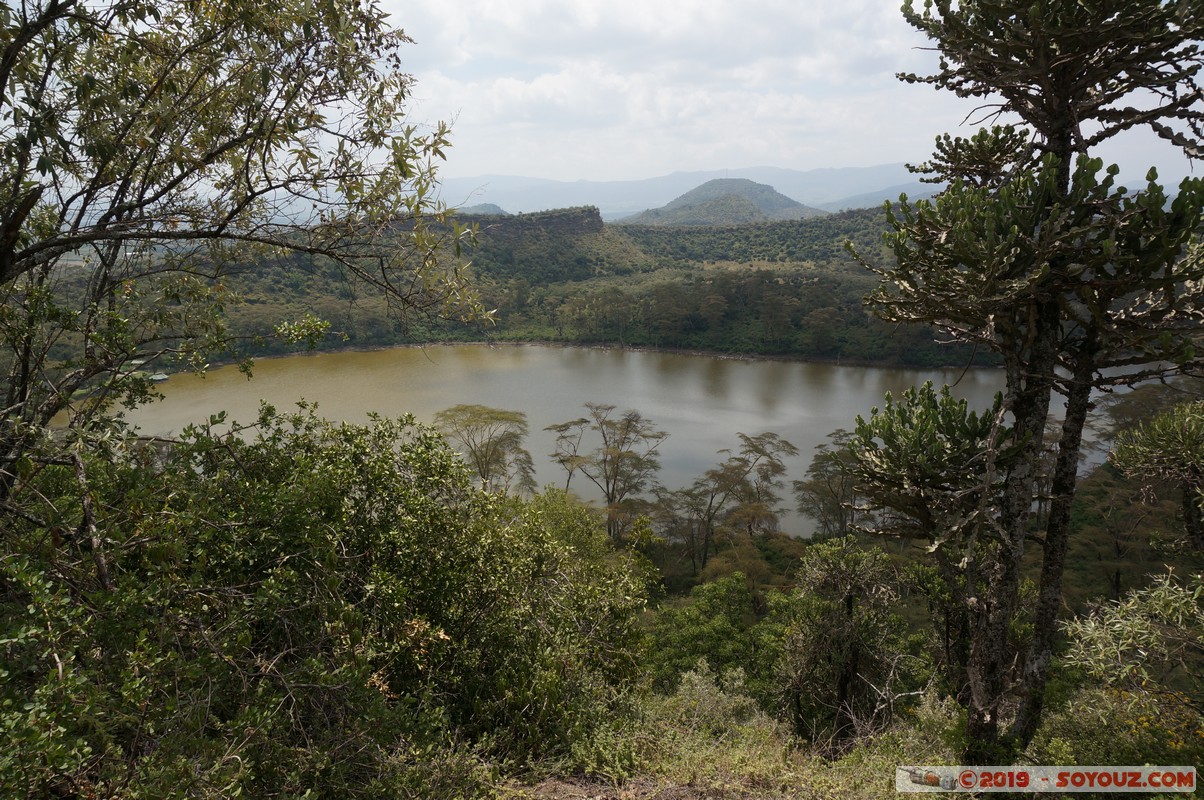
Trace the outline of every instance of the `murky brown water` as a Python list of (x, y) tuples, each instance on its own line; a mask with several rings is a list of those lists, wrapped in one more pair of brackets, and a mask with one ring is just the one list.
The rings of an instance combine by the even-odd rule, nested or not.
[(543, 430), (545, 426), (583, 416), (585, 401), (614, 404), (619, 410), (636, 409), (671, 435), (661, 446), (663, 470), (659, 479), (668, 487), (684, 486), (721, 459), (716, 451), (738, 447), (737, 431), (752, 435), (771, 430), (795, 444), (802, 454), (790, 464), (789, 479), (802, 478), (816, 447), (836, 428), (852, 428), (857, 413), (866, 415), (885, 395), (930, 380), (938, 384), (958, 381), (953, 391), (978, 409), (989, 405), (1002, 383), (1002, 373), (986, 370), (904, 370), (779, 361), (762, 361), (638, 351), (530, 346), (461, 345), (302, 355), (258, 361), (250, 381), (232, 367), (217, 368), (204, 376), (176, 375), (159, 387), (166, 398), (127, 415), (146, 434), (167, 434), (224, 409), (232, 420), (251, 421), (257, 414), (261, 398), (286, 411), (300, 398), (317, 403), (321, 416), (360, 423), (373, 411), (389, 417), (412, 412), (421, 422), (429, 422), (437, 411), (465, 402), (526, 412), (531, 429), (526, 445), (536, 461), (539, 483), (563, 485), (564, 473), (545, 456), (553, 450), (554, 437)]

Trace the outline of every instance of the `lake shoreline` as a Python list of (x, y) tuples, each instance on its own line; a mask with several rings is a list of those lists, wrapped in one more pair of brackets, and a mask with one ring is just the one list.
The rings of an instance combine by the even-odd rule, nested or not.
[[(969, 371), (998, 370), (1000, 366), (965, 364), (949, 364), (934, 366), (922, 366), (855, 359), (805, 357), (796, 355), (756, 354), (662, 347), (532, 340), (437, 340), (418, 343), (405, 343), (325, 348), (248, 357), (252, 363), (283, 358), (341, 353), (376, 352), (398, 349), (416, 349), (465, 346), (478, 347), (537, 347), (659, 354), (703, 357), (729, 361), (798, 363), (847, 367), (926, 371), (955, 370)], [(239, 363), (237, 359), (218, 359), (206, 366), (221, 367)], [(170, 375), (189, 370), (168, 371)]]

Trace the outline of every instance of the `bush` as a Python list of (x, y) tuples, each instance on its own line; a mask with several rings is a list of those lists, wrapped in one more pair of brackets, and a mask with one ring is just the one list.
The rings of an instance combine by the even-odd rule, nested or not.
[(477, 491), (459, 459), (436, 434), (406, 419), (361, 426), (327, 424), (309, 412), (283, 417), (268, 409), (242, 439), (205, 428), (189, 431), (179, 445), (158, 451), (124, 441), (80, 459), (79, 468), (47, 468), (22, 486), (23, 527), (4, 539), (0, 561), (1, 670), (0, 727), (9, 743), (0, 759), (0, 791), (33, 795), (67, 791), (95, 796), (204, 797), (302, 795), (353, 797), (479, 796), (491, 792), (486, 758), (511, 764), (554, 758), (571, 764), (582, 745), (631, 713), (631, 696), (638, 691), (635, 618), (643, 604), (642, 578), (624, 556), (608, 552), (598, 518), (558, 494), (524, 502)]
[(781, 713), (789, 719), (796, 733), (821, 746), (835, 747), (855, 737), (867, 737), (886, 725), (900, 700), (914, 693), (921, 664), (910, 652), (902, 619), (892, 611), (898, 604), (897, 578), (883, 552), (873, 547), (860, 547), (852, 536), (813, 544), (804, 554), (795, 591), (772, 597), (770, 613), (763, 626), (781, 631), (773, 685)]
[(1086, 687), (1074, 694), (1069, 701), (1049, 714), (1024, 756), (1030, 763), (1077, 765), (1120, 764), (1187, 765), (1204, 763), (1204, 718), (1176, 694), (1132, 693), (1106, 688)]
[[(686, 671), (673, 694), (653, 697), (647, 704), (648, 714), (645, 726), (646, 756), (651, 771), (663, 774), (676, 781), (697, 785), (737, 783), (765, 788), (786, 785), (791, 777), (790, 764), (794, 743), (788, 731), (762, 711), (755, 700), (746, 693), (742, 670), (728, 670), (720, 679), (704, 660), (700, 660), (694, 669)], [(739, 796), (753, 796), (743, 792)]]
[(646, 648), (647, 666), (657, 690), (667, 693), (675, 690), (682, 675), (699, 666), (701, 660), (713, 671), (725, 671), (732, 668), (745, 668), (753, 661), (755, 645), (751, 633), (756, 621), (753, 594), (743, 573), (736, 572), (718, 580), (696, 586), (686, 600), (659, 609), (650, 627), (649, 644)]

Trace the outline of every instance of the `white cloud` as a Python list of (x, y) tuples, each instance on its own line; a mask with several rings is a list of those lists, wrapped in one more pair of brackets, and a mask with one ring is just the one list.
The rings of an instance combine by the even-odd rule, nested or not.
[(651, 177), (678, 170), (718, 169), (765, 165), (802, 169), (923, 160), (938, 132), (956, 130), (973, 106), (945, 93), (897, 82), (895, 72), (931, 70), (936, 60), (923, 39), (902, 20), (896, 0), (847, 0), (838, 4), (782, 0), (461, 0), (384, 0), (396, 23), (415, 39), (406, 68), (416, 76), (414, 120), (453, 120), (453, 146), (443, 172), (451, 177), (498, 173), (573, 180)]

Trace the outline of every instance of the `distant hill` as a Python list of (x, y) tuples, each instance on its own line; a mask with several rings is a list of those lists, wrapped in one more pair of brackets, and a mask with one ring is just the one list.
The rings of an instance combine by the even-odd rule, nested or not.
[(804, 171), (769, 167), (683, 172), (639, 180), (609, 181), (559, 181), (526, 177), (495, 175), (441, 179), (440, 192), (443, 201), (454, 206), (492, 203), (515, 213), (530, 212), (569, 207), (597, 206), (605, 220), (613, 220), (648, 209), (661, 207), (694, 188), (713, 179), (742, 178), (772, 186), (784, 195), (809, 206), (833, 210), (862, 207), (879, 207), (885, 199), (897, 199), (897, 188), (915, 180), (904, 164), (889, 164), (870, 167), (827, 168)]
[(818, 208), (833, 212), (869, 208), (880, 208), (885, 201), (897, 202), (901, 194), (906, 194), (910, 200), (933, 198), (943, 187), (916, 181), (888, 187), (870, 192), (844, 198), (834, 202), (818, 204)]
[[(340, 335), (328, 347), (367, 347), (439, 341), (538, 341), (773, 355), (914, 366), (966, 364), (972, 353), (938, 343), (931, 330), (918, 326), (894, 326), (864, 313), (861, 300), (878, 281), (851, 258), (844, 245), (851, 241), (859, 253), (885, 264), (889, 256), (881, 238), (888, 225), (883, 209), (862, 209), (809, 218), (738, 225), (622, 225), (605, 223), (596, 206), (470, 218), (478, 233), (463, 249), (484, 307), (498, 310), (494, 325), (466, 324), (432, 315), (415, 315), (400, 326), (385, 300), (365, 295), (348, 304), (346, 278), (337, 265), (303, 260), (299, 255), (262, 264), (230, 277), (246, 302), (229, 310), (230, 326), (251, 356), (286, 352), (290, 347), (271, 333), (283, 315), (310, 312), (330, 322)], [(701, 202), (762, 212), (747, 197), (720, 193)]]
[(720, 226), (804, 219), (824, 215), (828, 212), (806, 206), (778, 192), (771, 186), (740, 178), (724, 178), (711, 180), (681, 195), (661, 208), (648, 210), (619, 220), (617, 224), (652, 225), (685, 225)]
[(457, 216), (509, 216), (508, 212), (496, 204), (487, 203), (470, 206), (462, 207), (456, 209)]

